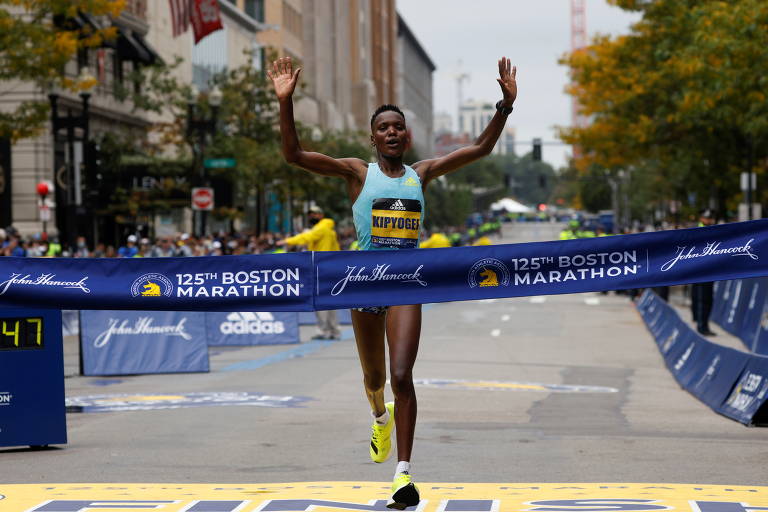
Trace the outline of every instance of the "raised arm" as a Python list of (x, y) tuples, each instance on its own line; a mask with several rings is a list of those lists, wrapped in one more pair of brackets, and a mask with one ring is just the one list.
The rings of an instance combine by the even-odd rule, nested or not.
[(280, 116), (280, 127), (282, 143), (282, 153), (287, 162), (298, 166), (308, 171), (321, 175), (342, 177), (349, 181), (359, 179), (366, 165), (362, 160), (353, 158), (336, 159), (320, 153), (305, 151), (301, 148), (294, 119), (292, 96), (296, 87), (301, 68), (293, 69), (291, 58), (287, 57), (274, 60), (272, 70), (267, 70), (267, 75), (272, 81), (279, 104)]
[(413, 166), (421, 178), (423, 184), (425, 185), (435, 178), (456, 170), (491, 153), (504, 128), (507, 119), (517, 95), (516, 72), (516, 67), (512, 66), (509, 58), (503, 57), (498, 61), (499, 77), (497, 81), (501, 88), (503, 98), (497, 106), (497, 111), (494, 116), (479, 137), (470, 145), (456, 150), (442, 157), (418, 162)]

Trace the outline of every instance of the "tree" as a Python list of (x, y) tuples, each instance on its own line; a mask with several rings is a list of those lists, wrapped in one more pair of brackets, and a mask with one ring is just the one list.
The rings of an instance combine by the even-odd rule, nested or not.
[(661, 188), (666, 196), (657, 200), (682, 202), (691, 211), (705, 206), (714, 199), (722, 210), (731, 209), (739, 199), (738, 173), (746, 169), (750, 162), (762, 162), (768, 155), (768, 86), (764, 71), (768, 66), (768, 4), (761, 0), (658, 0), (651, 2), (636, 0), (612, 0), (619, 7), (641, 11), (644, 17), (634, 25), (629, 35), (612, 38), (600, 36), (590, 46), (566, 56), (562, 62), (570, 66), (573, 80), (570, 90), (591, 122), (588, 126), (562, 129), (561, 134), (565, 141), (581, 147), (581, 156), (574, 163), (581, 173), (587, 173), (594, 164), (612, 174), (621, 169), (644, 175), (638, 183)]
[[(115, 27), (101, 28), (88, 23), (73, 23), (74, 19), (82, 12), (95, 16), (118, 17), (124, 8), (125, 0), (0, 0), (0, 97), (10, 95), (18, 88), (19, 82), (29, 82), (44, 91), (57, 87), (77, 92), (92, 87), (95, 83), (82, 83), (65, 76), (65, 65), (81, 50), (101, 46), (105, 40), (114, 39), (117, 35)], [(14, 141), (38, 134), (44, 127), (48, 113), (48, 100), (44, 97), (21, 102), (12, 112), (0, 112), (0, 137), (7, 137)]]

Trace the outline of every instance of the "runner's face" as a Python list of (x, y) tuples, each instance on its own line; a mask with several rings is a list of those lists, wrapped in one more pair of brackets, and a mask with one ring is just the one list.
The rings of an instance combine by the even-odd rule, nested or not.
[(377, 150), (382, 156), (397, 157), (401, 157), (407, 148), (408, 140), (404, 117), (393, 111), (384, 111), (375, 118), (372, 128), (372, 140)]

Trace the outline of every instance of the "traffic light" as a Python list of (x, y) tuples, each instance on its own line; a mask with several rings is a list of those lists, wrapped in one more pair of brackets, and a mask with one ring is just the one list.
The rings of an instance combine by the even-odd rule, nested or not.
[(532, 157), (533, 161), (542, 161), (542, 140), (539, 138), (533, 138), (533, 150)]

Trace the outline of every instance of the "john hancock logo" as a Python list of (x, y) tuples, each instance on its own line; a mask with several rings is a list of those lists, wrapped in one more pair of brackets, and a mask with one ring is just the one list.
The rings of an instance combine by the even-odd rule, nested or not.
[(161, 274), (153, 273), (149, 273), (143, 275), (132, 282), (131, 290), (131, 294), (134, 298), (138, 296), (145, 297), (158, 297), (163, 296), (170, 297), (172, 293), (173, 287), (172, 283), (168, 278)]
[(475, 263), (469, 271), (468, 281), (471, 288), (478, 287), (490, 287), (507, 286), (510, 281), (510, 272), (506, 265), (500, 260), (493, 258), (485, 258)]

